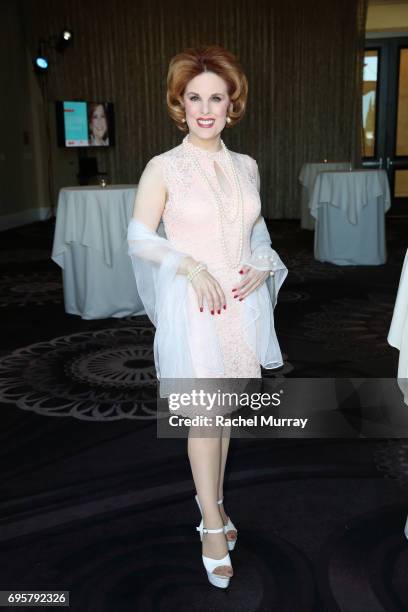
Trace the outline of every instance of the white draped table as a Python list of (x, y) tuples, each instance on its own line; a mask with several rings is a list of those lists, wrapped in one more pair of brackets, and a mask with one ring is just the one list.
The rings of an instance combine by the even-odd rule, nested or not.
[(404, 401), (408, 406), (408, 250), (407, 250), (404, 261), (399, 284), (392, 320), (387, 340), (390, 345), (396, 348), (400, 351), (398, 370), (398, 382), (404, 397)]
[(351, 171), (324, 172), (317, 175), (309, 205), (310, 213), (316, 220), (314, 247), (315, 258), (320, 261), (330, 262), (339, 265), (380, 265), (386, 262), (385, 213), (390, 209), (391, 201), (388, 180), (385, 170), (355, 170)]
[(320, 172), (343, 170), (349, 170), (350, 166), (350, 162), (323, 162), (319, 163), (305, 163), (302, 167), (298, 179), (302, 186), (301, 201), (301, 229), (315, 230), (315, 220), (311, 215), (309, 209), (309, 202), (312, 193), (315, 180), (317, 176)]
[(51, 258), (62, 268), (65, 309), (68, 313), (79, 315), (84, 319), (94, 319), (144, 314), (143, 306), (138, 294), (130, 258), (128, 254), (127, 229), (132, 214), (137, 186), (133, 185), (115, 185), (103, 188), (99, 186), (85, 187), (70, 187), (61, 189), (59, 194), (53, 248)]

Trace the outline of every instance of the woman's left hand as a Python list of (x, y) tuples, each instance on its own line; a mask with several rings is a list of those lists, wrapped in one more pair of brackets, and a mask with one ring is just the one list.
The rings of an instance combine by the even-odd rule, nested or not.
[(242, 272), (243, 280), (237, 284), (235, 286), (232, 291), (234, 298), (241, 300), (243, 299), (253, 291), (263, 284), (270, 274), (270, 270), (264, 271), (260, 270), (253, 267), (245, 265), (241, 267)]

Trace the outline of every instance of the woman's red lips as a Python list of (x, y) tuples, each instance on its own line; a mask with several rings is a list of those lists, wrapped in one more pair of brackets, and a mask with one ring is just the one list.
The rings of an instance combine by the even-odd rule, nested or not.
[(215, 119), (202, 118), (198, 118), (197, 121), (197, 122), (200, 126), (201, 127), (210, 127), (214, 124), (215, 120)]

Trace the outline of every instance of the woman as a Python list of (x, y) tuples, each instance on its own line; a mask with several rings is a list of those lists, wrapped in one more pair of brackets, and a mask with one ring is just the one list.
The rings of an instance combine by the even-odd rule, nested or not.
[[(283, 363), (273, 324), (273, 311), (279, 289), (288, 271), (270, 245), (270, 237), (260, 212), (259, 175), (256, 161), (247, 155), (228, 151), (220, 137), (223, 129), (233, 127), (244, 115), (247, 93), (247, 80), (235, 56), (218, 45), (186, 50), (171, 59), (167, 80), (167, 104), (169, 113), (178, 128), (186, 134), (181, 144), (150, 159), (140, 179), (132, 218), (128, 230), (128, 242), (139, 293), (148, 315), (156, 327), (154, 354), (161, 395), (165, 397), (176, 388), (178, 379), (248, 379), (261, 377), (260, 365), (274, 369)], [(202, 543), (202, 558), (210, 582), (219, 587), (227, 587), (233, 573), (229, 553), (235, 546), (238, 532), (223, 508), (223, 482), (230, 436), (229, 428), (220, 427), (215, 436), (195, 436), (191, 427), (188, 439), (188, 455), (197, 492), (196, 501), (203, 515), (199, 530)], [(156, 234), (162, 216), (167, 239)]]
[(107, 114), (104, 103), (90, 103), (88, 109), (89, 140), (90, 146), (109, 146), (108, 123)]

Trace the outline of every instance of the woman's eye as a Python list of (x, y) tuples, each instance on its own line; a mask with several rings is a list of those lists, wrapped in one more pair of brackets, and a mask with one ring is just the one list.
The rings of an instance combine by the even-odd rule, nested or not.
[[(216, 100), (217, 102), (221, 101), (221, 98), (218, 96), (213, 96), (213, 100)], [(191, 96), (190, 99), (190, 101), (194, 101), (198, 99), (198, 96)]]

